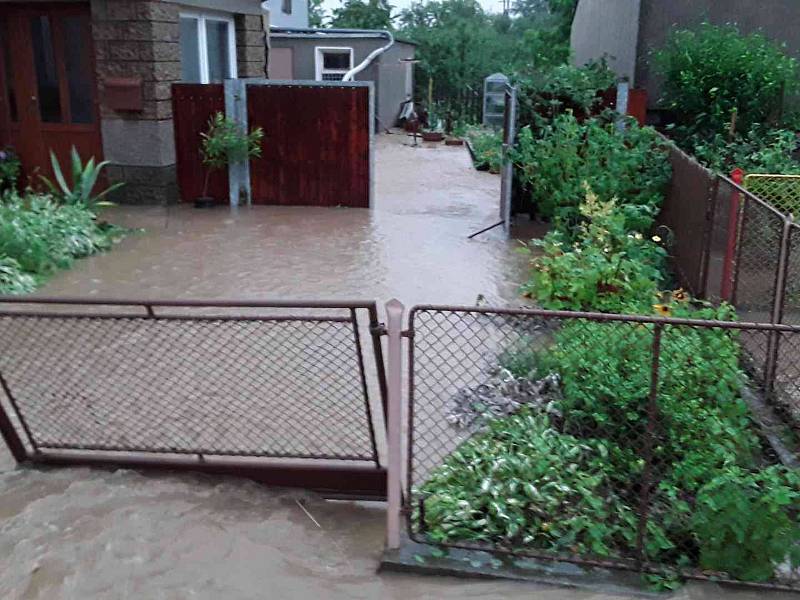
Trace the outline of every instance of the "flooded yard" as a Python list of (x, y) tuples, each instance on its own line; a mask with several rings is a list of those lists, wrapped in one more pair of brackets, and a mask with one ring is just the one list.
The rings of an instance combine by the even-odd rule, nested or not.
[[(246, 481), (190, 475), (150, 475), (127, 470), (53, 469), (16, 469), (4, 447), (0, 451), (0, 599), (154, 599), (461, 598), (541, 598), (545, 600), (610, 600), (614, 595), (508, 582), (487, 582), (375, 573), (383, 545), (385, 515), (382, 503), (327, 502), (309, 493), (271, 489)], [(520, 305), (516, 290), (524, 275), (524, 260), (496, 230), (470, 241), (467, 235), (497, 221), (499, 178), (472, 170), (465, 148), (410, 148), (404, 135), (378, 137), (374, 209), (370, 210), (264, 207), (199, 211), (188, 207), (116, 208), (108, 211), (109, 220), (144, 231), (129, 236), (111, 253), (87, 259), (55, 277), (39, 294), (128, 298), (376, 299), (382, 302), (396, 296), (408, 305), (419, 302), (474, 304), (479, 294), (493, 304)], [(723, 595), (717, 587), (691, 587), (679, 592), (679, 598), (710, 599)], [(731, 598), (756, 598), (755, 594), (725, 594)]]

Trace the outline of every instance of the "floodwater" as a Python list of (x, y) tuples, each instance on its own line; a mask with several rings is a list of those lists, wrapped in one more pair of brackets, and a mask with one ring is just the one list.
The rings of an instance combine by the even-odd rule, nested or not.
[[(0, 448), (0, 599), (143, 599), (472, 598), (611, 599), (605, 594), (518, 583), (475, 581), (375, 573), (383, 543), (385, 514), (381, 503), (327, 502), (309, 493), (271, 489), (246, 481), (190, 475), (149, 475), (126, 470), (109, 471), (80, 468), (43, 470), (16, 469), (5, 450)], [(407, 302), (474, 303), (479, 293), (493, 303), (520, 304), (516, 289), (523, 276), (524, 262), (496, 230), (469, 242), (467, 235), (497, 220), (498, 177), (471, 171), (465, 149), (440, 147), (414, 149), (404, 146), (404, 135), (378, 138), (375, 209), (264, 208), (200, 211), (189, 208), (119, 208), (109, 212), (111, 220), (146, 231), (126, 238), (112, 253), (77, 262), (75, 268), (54, 278), (40, 293), (47, 295), (89, 295), (102, 297), (312, 299), (364, 298), (384, 301), (395, 296)], [(709, 599), (723, 596), (719, 589), (692, 587), (680, 593), (684, 598)], [(725, 594), (732, 599), (756, 597)]]

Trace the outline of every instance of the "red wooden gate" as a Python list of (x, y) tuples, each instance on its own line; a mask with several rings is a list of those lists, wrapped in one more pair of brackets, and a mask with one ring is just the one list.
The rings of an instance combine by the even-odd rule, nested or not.
[(249, 85), (246, 93), (249, 127), (261, 126), (265, 133), (262, 159), (251, 161), (250, 170), (253, 203), (260, 204), (370, 207), (370, 131), (369, 88), (298, 85)]
[[(250, 162), (251, 195), (253, 204), (370, 207), (370, 142), (371, 135), (370, 88), (362, 85), (270, 84), (247, 84), (247, 115), (249, 128), (263, 127), (262, 157)], [(199, 153), (200, 136), (213, 112), (224, 111), (225, 99), (223, 85), (174, 84), (173, 97), (178, 183), (182, 202), (192, 201), (201, 194), (204, 173)], [(209, 194), (222, 203), (228, 203), (227, 173), (218, 172), (212, 175)]]
[[(200, 155), (201, 133), (206, 130), (208, 122), (214, 113), (225, 110), (224, 89), (222, 84), (174, 84), (172, 91), (176, 154), (176, 166), (180, 197), (182, 202), (191, 202), (202, 195), (205, 171)], [(217, 170), (211, 174), (209, 182), (209, 195), (217, 199), (218, 203), (227, 204), (229, 197), (227, 170)]]

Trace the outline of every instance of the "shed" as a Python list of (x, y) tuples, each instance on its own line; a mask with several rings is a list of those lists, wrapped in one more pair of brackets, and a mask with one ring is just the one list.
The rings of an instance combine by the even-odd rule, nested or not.
[[(335, 30), (311, 29), (301, 31), (277, 28), (272, 28), (270, 38), (269, 73), (271, 79), (331, 81), (341, 80), (347, 71), (358, 65), (374, 51), (387, 43), (384, 35), (376, 31), (364, 31), (353, 33), (339, 33)], [(413, 92), (413, 60), (415, 53), (415, 44), (407, 41), (395, 40), (394, 44), (384, 53), (376, 57), (368, 67), (355, 76), (355, 81), (370, 81), (374, 82), (376, 129), (381, 130), (394, 126), (398, 117), (402, 103), (411, 97)]]

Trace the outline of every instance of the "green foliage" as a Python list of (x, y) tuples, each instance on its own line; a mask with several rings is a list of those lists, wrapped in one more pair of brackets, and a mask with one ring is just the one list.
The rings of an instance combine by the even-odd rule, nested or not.
[(579, 68), (564, 63), (551, 68), (527, 70), (517, 74), (514, 79), (518, 92), (520, 122), (532, 126), (537, 130), (549, 124), (555, 117), (568, 111), (580, 118), (586, 118), (598, 111), (601, 103), (599, 92), (606, 90), (614, 84), (615, 76), (602, 60)]
[(548, 309), (593, 310), (608, 312), (626, 312), (652, 304), (665, 270), (666, 251), (653, 241), (638, 233), (629, 233), (624, 213), (617, 208), (615, 201), (600, 202), (591, 191), (587, 191), (585, 202), (580, 207), (581, 222), (572, 245), (563, 231), (553, 230), (543, 240), (533, 240), (528, 247), (528, 252), (544, 252), (532, 260), (533, 275), (522, 291), (535, 298), (540, 305)]
[(7, 147), (0, 150), (0, 192), (6, 189), (12, 189), (16, 186), (19, 176), (21, 168), (21, 164), (18, 156), (11, 148)]
[(98, 223), (92, 208), (84, 204), (61, 204), (48, 195), (28, 194), (25, 198), (10, 192), (0, 204), (0, 258), (6, 266), (8, 277), (16, 276), (11, 270), (25, 274), (23, 284), (8, 291), (17, 292), (29, 291), (33, 278), (37, 281), (59, 269), (68, 268), (76, 259), (109, 249), (121, 231), (111, 226)]
[(97, 194), (93, 192), (103, 168), (110, 163), (106, 160), (96, 164), (93, 156), (84, 164), (74, 145), (70, 150), (71, 170), (71, 186), (65, 177), (60, 164), (54, 152), (50, 152), (51, 163), (56, 183), (43, 176), (42, 179), (54, 197), (68, 205), (77, 205), (95, 211), (99, 206), (109, 205), (103, 199), (110, 194), (124, 185), (120, 182), (109, 186)]
[(692, 526), (700, 542), (700, 563), (703, 568), (728, 571), (736, 577), (749, 581), (765, 581), (773, 576), (775, 566), (787, 560), (792, 568), (800, 567), (800, 520), (797, 515), (800, 504), (800, 473), (781, 467), (774, 466), (758, 472), (749, 472), (739, 468), (732, 468), (723, 472), (704, 486), (698, 494), (695, 511), (692, 517)]
[(759, 33), (744, 35), (733, 25), (717, 26), (704, 23), (695, 30), (683, 30), (673, 33), (662, 50), (655, 57), (665, 79), (662, 103), (665, 108), (674, 110), (677, 123), (682, 129), (680, 136), (698, 133), (704, 136), (726, 133), (735, 110), (739, 131), (748, 131), (753, 125), (774, 119), (781, 110), (784, 95), (797, 87), (797, 62), (785, 54), (783, 48)]
[(579, 207), (584, 197), (583, 182), (590, 182), (593, 192), (603, 201), (618, 199), (619, 209), (625, 217), (625, 226), (627, 230), (645, 232), (651, 227), (660, 208), (665, 187), (670, 178), (671, 168), (666, 158), (666, 146), (652, 128), (639, 126), (630, 119), (623, 130), (613, 124), (594, 119), (580, 123), (571, 113), (557, 116), (537, 140), (529, 127), (521, 130), (512, 157), (518, 167), (519, 176), (529, 190), (542, 216), (555, 219), (559, 227), (568, 229), (579, 220)]
[(472, 127), (467, 129), (466, 136), (470, 143), (475, 157), (475, 166), (479, 168), (487, 166), (492, 173), (499, 173), (502, 166), (503, 154), (502, 132), (490, 130), (480, 127)]
[(261, 144), (264, 134), (262, 128), (256, 127), (248, 133), (243, 131), (235, 121), (226, 117), (222, 112), (217, 112), (210, 118), (206, 131), (200, 134), (202, 139), (200, 151), (203, 163), (207, 168), (203, 191), (203, 196), (207, 196), (207, 191), (210, 172), (215, 169), (220, 169), (231, 163), (241, 162), (261, 156)]
[(523, 408), (518, 414), (490, 422), (488, 431), (474, 436), (453, 452), (417, 492), (425, 498), (425, 523), (433, 541), (467, 540), (489, 542), (505, 548), (527, 547), (567, 552), (584, 552), (605, 556), (616, 546), (633, 544), (636, 522), (635, 513), (621, 503), (611, 490), (607, 459), (609, 449), (602, 441), (582, 440), (555, 430), (546, 417)]
[(737, 134), (731, 141), (727, 136), (718, 134), (705, 138), (695, 135), (683, 140), (681, 144), (700, 161), (709, 167), (726, 175), (738, 167), (749, 173), (784, 174), (800, 174), (800, 164), (792, 156), (798, 145), (797, 135), (792, 131), (785, 129), (772, 129), (756, 124), (745, 134)]
[(341, 0), (341, 6), (332, 10), (330, 26), (336, 28), (371, 29), (378, 29), (383, 30), (392, 29), (392, 6), (382, 0)]
[(309, 27), (314, 28), (322, 28), (325, 18), (324, 0), (309, 0), (308, 10), (309, 20)]
[(32, 292), (36, 286), (36, 279), (29, 274), (24, 272), (18, 262), (10, 257), (0, 256), (0, 294), (24, 294)]

